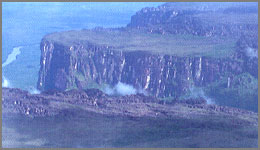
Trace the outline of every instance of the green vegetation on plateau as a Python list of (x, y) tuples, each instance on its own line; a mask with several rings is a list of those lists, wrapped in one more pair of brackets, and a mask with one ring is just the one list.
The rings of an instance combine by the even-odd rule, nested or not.
[(244, 73), (236, 76), (235, 75), (230, 87), (227, 87), (227, 82), (228, 78), (226, 77), (223, 78), (209, 85), (205, 89), (206, 93), (212, 97), (214, 99), (218, 101), (218, 104), (223, 105), (242, 108), (245, 109), (252, 110), (257, 112), (258, 110), (258, 79), (257, 79), (248, 73)]
[(69, 46), (79, 43), (83, 44), (87, 42), (97, 45), (102, 46), (107, 46), (112, 47), (112, 50), (129, 51), (145, 51), (156, 54), (166, 54), (180, 56), (202, 56), (223, 57), (228, 56), (234, 51), (235, 39), (220, 37), (209, 37), (197, 36), (186, 34), (181, 35), (167, 34), (160, 34), (143, 32), (139, 30), (131, 29), (124, 30), (116, 29), (102, 29), (100, 30), (90, 30), (70, 31), (50, 34), (45, 37), (48, 41), (54, 41), (54, 42)]

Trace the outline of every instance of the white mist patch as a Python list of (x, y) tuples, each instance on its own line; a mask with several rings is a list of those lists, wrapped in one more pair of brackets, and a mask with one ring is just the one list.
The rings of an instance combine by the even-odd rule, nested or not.
[(112, 95), (116, 94), (115, 93), (114, 89), (110, 87), (107, 87), (103, 90), (102, 90), (105, 94)]
[(202, 98), (206, 100), (207, 102), (207, 104), (215, 104), (215, 102), (213, 101), (214, 100), (205, 95), (204, 91), (203, 90), (203, 89), (196, 87), (190, 87), (189, 89), (189, 93), (187, 97), (190, 98)]
[[(18, 47), (13, 48), (13, 52), (12, 50), (11, 54), (9, 54), (6, 60), (2, 65), (2, 68), (6, 66), (16, 60), (16, 57), (20, 54), (21, 54), (20, 48), (21, 50), (22, 46), (20, 46)], [(10, 83), (6, 77), (2, 76), (2, 87), (10, 87)]]
[(30, 88), (29, 88), (28, 92), (31, 94), (40, 94), (40, 91), (33, 87), (32, 87)]
[(109, 95), (120, 95), (122, 96), (135, 94), (140, 93), (144, 93), (142, 94), (147, 95), (147, 92), (145, 90), (141, 89), (137, 89), (135, 88), (131, 85), (120, 82), (118, 82), (113, 88), (109, 87), (107, 87), (102, 91), (105, 93)]
[(252, 47), (247, 47), (246, 50), (246, 54), (247, 56), (252, 58), (257, 57), (258, 59), (258, 50), (256, 49), (250, 48)]
[(8, 80), (3, 76), (2, 81), (2, 87), (10, 87), (10, 84)]
[(20, 54), (21, 54), (20, 48), (21, 50), (22, 46), (17, 47), (13, 48), (13, 50), (11, 54), (9, 54), (7, 59), (2, 65), (2, 67), (4, 67), (16, 60), (16, 57)]
[(136, 94), (137, 91), (133, 86), (119, 82), (115, 87), (116, 94), (117, 93), (121, 95), (127, 95)]

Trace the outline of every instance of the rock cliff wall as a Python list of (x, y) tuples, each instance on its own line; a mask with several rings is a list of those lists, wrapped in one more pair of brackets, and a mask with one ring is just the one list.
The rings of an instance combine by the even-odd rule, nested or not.
[(242, 32), (249, 32), (253, 33), (258, 30), (257, 14), (258, 12), (257, 5), (246, 3), (248, 4), (240, 4), (236, 3), (232, 4), (211, 3), (205, 4), (207, 3), (192, 3), (194, 4), (181, 3), (167, 3), (163, 5), (156, 8), (153, 7), (149, 8), (144, 8), (131, 17), (131, 22), (126, 26), (132, 28), (136, 28), (150, 32), (163, 34), (167, 33), (174, 34), (191, 34), (201, 36), (228, 36), (239, 37)]
[[(240, 59), (201, 57), (182, 57), (171, 55), (152, 54), (148, 52), (140, 51), (126, 52), (113, 50), (109, 47), (96, 45), (89, 43), (66, 46), (43, 39), (41, 45), (42, 56), (41, 57), (41, 68), (39, 74), (38, 88), (42, 90), (56, 89), (63, 90), (74, 88), (85, 88), (91, 84), (95, 84), (102, 85), (106, 84), (110, 85), (114, 85), (120, 82), (126, 83), (132, 85), (138, 89), (143, 89), (154, 96), (163, 97), (178, 97), (192, 85), (199, 86), (203, 86), (219, 79), (223, 76), (228, 75), (232, 76), (247, 71), (248, 69), (246, 64), (247, 62)], [(258, 70), (254, 68), (253, 70)]]

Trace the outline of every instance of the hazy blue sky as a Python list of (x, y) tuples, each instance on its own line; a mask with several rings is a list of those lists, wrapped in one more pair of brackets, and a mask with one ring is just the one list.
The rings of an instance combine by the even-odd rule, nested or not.
[(94, 10), (92, 11), (99, 10), (108, 11), (119, 12), (124, 13), (122, 12), (127, 12), (131, 11), (134, 13), (142, 8), (147, 7), (155, 7), (164, 3), (165, 2), (3, 2), (3, 11), (10, 10), (27, 10), (28, 8), (37, 7), (38, 9), (34, 11), (52, 12), (56, 12), (63, 11), (66, 7), (72, 14), (73, 12), (79, 10), (77, 9)]
[(131, 21), (131, 16), (144, 7), (156, 7), (164, 3), (161, 2), (157, 3), (137, 2), (134, 3), (118, 2), (46, 2), (3, 2), (2, 5), (2, 50), (2, 63), (6, 62), (5, 67), (3, 67), (2, 75), (11, 86), (28, 90), (36, 86), (38, 76), (40, 57), (40, 48), (39, 48), (41, 39), (47, 34), (67, 30), (89, 28), (93, 28), (98, 26), (107, 27), (120, 27), (125, 26)]

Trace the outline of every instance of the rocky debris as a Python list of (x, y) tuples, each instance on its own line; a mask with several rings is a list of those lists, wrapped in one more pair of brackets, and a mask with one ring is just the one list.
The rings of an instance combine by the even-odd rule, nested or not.
[(203, 99), (192, 99), (180, 101), (176, 101), (173, 103), (162, 103), (157, 98), (150, 96), (146, 96), (142, 94), (123, 96), (109, 96), (96, 89), (82, 90), (73, 90), (65, 92), (53, 91), (49, 91), (33, 95), (18, 89), (2, 88), (2, 94), (3, 99), (2, 104), (2, 110), (4, 114), (15, 113), (26, 115), (31, 117), (42, 116), (40, 117), (53, 116), (58, 114), (69, 113), (68, 109), (79, 109), (100, 114), (112, 116), (141, 117), (154, 117), (167, 118), (182, 117), (186, 118), (213, 115), (221, 115), (233, 117), (239, 117), (240, 120), (252, 124), (257, 124), (257, 113), (239, 109), (222, 106), (212, 105), (207, 105)]
[(201, 98), (194, 99), (190, 99), (178, 101), (179, 103), (192, 104), (190, 105), (203, 104), (207, 104), (207, 101), (204, 99), (200, 97)]
[(158, 104), (159, 103), (160, 104), (164, 104), (173, 105), (177, 103), (183, 104), (187, 104), (191, 105), (202, 104), (200, 105), (205, 104), (203, 105), (207, 104), (207, 102), (204, 98), (200, 97), (196, 98), (191, 99), (193, 98), (191, 98), (183, 100), (174, 99), (168, 100), (159, 100)]

